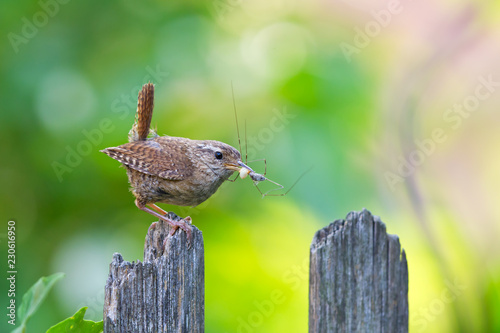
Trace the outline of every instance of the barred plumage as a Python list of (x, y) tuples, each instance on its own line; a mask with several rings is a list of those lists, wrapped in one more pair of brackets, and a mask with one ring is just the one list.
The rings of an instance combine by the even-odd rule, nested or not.
[(139, 141), (127, 143), (117, 147), (112, 147), (102, 150), (103, 153), (135, 170), (151, 175), (171, 180), (181, 180), (192, 175), (193, 172), (192, 163), (186, 153), (187, 148), (184, 142), (187, 139), (165, 136), (159, 137), (145, 141)]

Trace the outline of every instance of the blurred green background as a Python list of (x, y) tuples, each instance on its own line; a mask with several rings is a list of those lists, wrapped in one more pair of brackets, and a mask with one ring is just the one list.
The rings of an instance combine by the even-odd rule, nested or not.
[[(160, 134), (218, 140), (237, 146), (231, 87), (233, 81), (241, 133), (246, 120), (249, 159), (267, 158), (268, 177), (289, 187), (307, 167), (314, 166), (287, 196), (261, 198), (249, 179), (224, 184), (212, 198), (196, 208), (162, 207), (190, 217), (204, 233), (206, 256), (206, 332), (307, 332), (308, 313), (308, 250), (315, 231), (352, 210), (369, 209), (386, 223), (389, 232), (398, 235), (408, 255), (410, 280), (410, 324), (412, 332), (500, 332), (500, 210), (499, 112), (500, 98), (500, 7), (497, 2), (461, 1), (263, 1), (220, 0), (201, 2), (44, 0), (40, 1), (4, 1), (0, 15), (0, 80), (1, 102), (0, 137), (0, 201), (2, 253), (6, 253), (7, 220), (17, 221), (17, 300), (41, 276), (59, 272), (67, 273), (28, 325), (28, 332), (40, 332), (88, 305), (87, 319), (102, 320), (103, 290), (113, 252), (121, 252), (128, 261), (142, 259), (144, 236), (153, 218), (135, 207), (124, 169), (98, 150), (124, 143), (133, 122), (139, 88), (149, 80), (156, 85), (154, 124)], [(267, 313), (259, 309), (275, 289), (283, 292), (286, 300)], [(8, 306), (6, 278), (0, 280), (2, 308)], [(0, 331), (8, 331), (6, 316), (2, 315)], [(262, 162), (250, 164), (262, 173)]]

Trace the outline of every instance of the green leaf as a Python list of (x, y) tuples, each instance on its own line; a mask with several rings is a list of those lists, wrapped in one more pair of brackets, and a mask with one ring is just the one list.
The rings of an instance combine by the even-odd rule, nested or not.
[(55, 283), (64, 276), (64, 273), (57, 273), (46, 277), (41, 277), (23, 296), (21, 305), (18, 308), (17, 315), (17, 319), (21, 324), (11, 333), (24, 333), (26, 330), (26, 325), (31, 316), (32, 316), (46, 297), (49, 292)]
[(99, 333), (103, 331), (103, 321), (98, 322), (94, 322), (89, 320), (84, 320), (83, 318), (88, 307), (83, 307), (76, 312), (73, 316), (51, 327), (46, 333), (64, 333), (68, 332), (83, 333)]

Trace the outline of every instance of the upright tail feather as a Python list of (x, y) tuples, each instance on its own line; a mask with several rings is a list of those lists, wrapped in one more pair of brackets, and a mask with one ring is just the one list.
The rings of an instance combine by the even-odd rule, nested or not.
[(134, 125), (130, 131), (128, 136), (129, 142), (140, 141), (146, 140), (150, 131), (150, 126), (152, 118), (154, 105), (154, 85), (151, 83), (146, 83), (142, 88), (138, 96), (138, 104), (136, 116)]

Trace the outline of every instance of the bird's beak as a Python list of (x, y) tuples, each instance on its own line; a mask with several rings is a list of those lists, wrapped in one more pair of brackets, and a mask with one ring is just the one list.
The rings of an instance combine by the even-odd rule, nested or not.
[(241, 161), (238, 161), (238, 164), (230, 163), (226, 163), (225, 166), (227, 169), (239, 172), (242, 179), (246, 177), (250, 172), (253, 172), (253, 170)]
[(225, 163), (224, 166), (226, 169), (234, 171), (240, 171), (241, 167), (239, 165), (232, 163)]
[(243, 168), (244, 168), (250, 171), (254, 171), (251, 168), (242, 162), (238, 160), (237, 164), (231, 163), (225, 163), (224, 165), (226, 169), (235, 171), (239, 171)]

